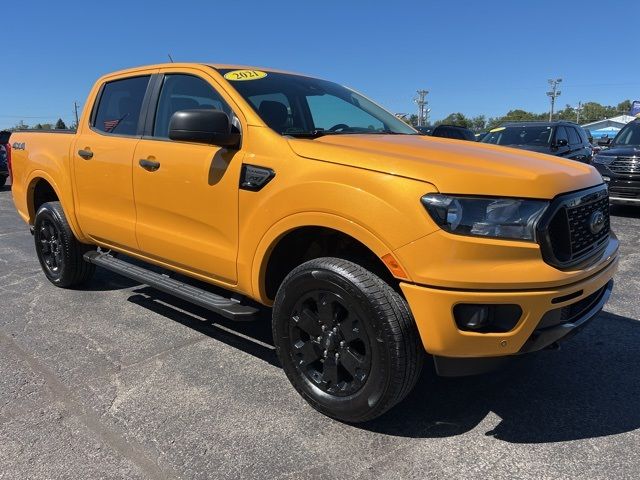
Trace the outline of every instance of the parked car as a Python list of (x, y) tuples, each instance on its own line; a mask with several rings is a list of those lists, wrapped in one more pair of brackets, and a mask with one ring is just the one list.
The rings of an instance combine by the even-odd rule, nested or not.
[(10, 132), (6, 131), (0, 131), (0, 187), (5, 185), (6, 181), (9, 176), (10, 148), (9, 144)]
[(572, 122), (558, 121), (560, 122), (529, 122), (507, 123), (500, 127), (493, 129), (482, 139), (482, 143), (486, 143), (507, 146), (571, 159), (587, 163), (591, 160), (592, 154), (591, 145), (583, 128)]
[(609, 187), (611, 203), (621, 203), (632, 204), (640, 206), (640, 118), (624, 126), (610, 143), (609, 148), (600, 152), (594, 156), (592, 163), (598, 170)]
[(483, 138), (487, 136), (489, 132), (487, 131), (483, 132), (481, 132), (475, 133), (475, 138), (477, 142), (483, 141), (482, 140)]
[[(19, 214), (32, 228), (36, 253), (46, 278), (57, 287), (69, 288), (89, 281), (98, 265), (209, 309), (231, 320), (262, 320), (255, 302), (272, 308), (273, 338), (279, 360), (295, 389), (318, 411), (346, 422), (362, 422), (375, 418), (400, 402), (415, 386), (427, 351), (440, 375), (464, 375), (484, 371), (507, 359), (547, 348), (596, 317), (609, 297), (618, 260), (618, 240), (609, 227), (608, 190), (594, 167), (528, 152), (476, 143), (426, 141), (404, 122), (354, 91), (328, 81), (290, 73), (207, 64), (173, 63), (120, 71), (100, 78), (91, 90), (76, 133), (18, 131), (12, 134), (12, 195)], [(227, 290), (221, 295), (161, 274), (173, 270)], [(119, 252), (137, 258), (136, 264), (112, 253)]]
[(423, 134), (438, 137), (472, 141), (476, 141), (475, 135), (470, 129), (463, 127), (452, 125), (436, 125), (438, 126), (416, 127), (416, 129)]

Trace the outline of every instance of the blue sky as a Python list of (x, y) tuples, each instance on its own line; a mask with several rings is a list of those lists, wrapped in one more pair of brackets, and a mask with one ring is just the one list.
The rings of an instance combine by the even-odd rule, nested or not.
[(548, 109), (547, 78), (563, 77), (561, 106), (582, 100), (613, 104), (627, 98), (640, 100), (640, 63), (638, 59), (640, 0), (596, 1), (585, 0), (487, 1), (479, 2), (453, 1), (380, 2), (376, 1), (200, 1), (162, 2), (66, 0), (55, 2), (38, 0), (12, 3), (4, 12), (0, 39), (3, 63), (0, 73), (0, 128), (11, 126), (22, 120), (29, 124), (72, 118), (74, 99), (83, 104), (94, 80), (103, 73), (127, 67), (167, 61), (167, 52), (177, 61), (203, 61), (277, 67), (319, 76), (356, 88), (394, 112), (415, 112), (412, 99), (417, 88), (428, 88), (432, 120), (459, 111), (469, 115), (496, 116), (516, 107), (538, 112)]

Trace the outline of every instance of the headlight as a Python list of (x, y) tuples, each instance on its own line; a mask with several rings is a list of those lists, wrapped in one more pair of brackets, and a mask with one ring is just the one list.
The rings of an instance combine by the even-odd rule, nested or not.
[(438, 194), (427, 194), (420, 199), (434, 221), (445, 230), (456, 234), (515, 239), (534, 241), (536, 223), (548, 205), (547, 201), (505, 198), (492, 198), (453, 196)]
[(595, 163), (607, 165), (611, 163), (615, 160), (616, 157), (614, 156), (598, 154), (593, 157), (593, 162)]

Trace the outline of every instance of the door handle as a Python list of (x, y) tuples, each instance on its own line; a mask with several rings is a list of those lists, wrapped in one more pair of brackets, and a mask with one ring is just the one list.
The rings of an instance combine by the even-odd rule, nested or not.
[(139, 165), (143, 168), (148, 171), (153, 172), (157, 171), (160, 167), (160, 162), (158, 162), (154, 160), (144, 159), (140, 159), (139, 161)]
[(84, 159), (87, 160), (91, 159), (93, 157), (93, 153), (91, 150), (87, 149), (82, 149), (78, 150), (78, 155)]

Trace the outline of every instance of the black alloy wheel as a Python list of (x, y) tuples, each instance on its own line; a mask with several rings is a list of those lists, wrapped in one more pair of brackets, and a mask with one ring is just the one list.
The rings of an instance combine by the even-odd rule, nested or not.
[(83, 244), (76, 240), (59, 201), (45, 203), (39, 207), (35, 217), (34, 226), (34, 238), (36, 252), (43, 271), (50, 282), (59, 287), (67, 288), (79, 285), (89, 280), (95, 271), (95, 266), (85, 261), (83, 257), (84, 253), (94, 249), (94, 246)]
[(313, 290), (300, 298), (295, 307), (291, 317), (289, 337), (291, 344), (291, 351), (301, 373), (323, 391), (334, 395), (345, 396), (357, 392), (363, 385), (370, 372), (371, 366), (371, 349), (369, 336), (356, 307), (352, 305), (339, 294), (325, 290)]
[(397, 291), (364, 267), (343, 259), (325, 257), (308, 261), (297, 267), (284, 279), (277, 293), (273, 309), (273, 335), (278, 357), (289, 380), (303, 398), (321, 413), (345, 422), (364, 422), (378, 417), (398, 403), (410, 392), (417, 380), (422, 367), (424, 352), (416, 326), (406, 302)]

